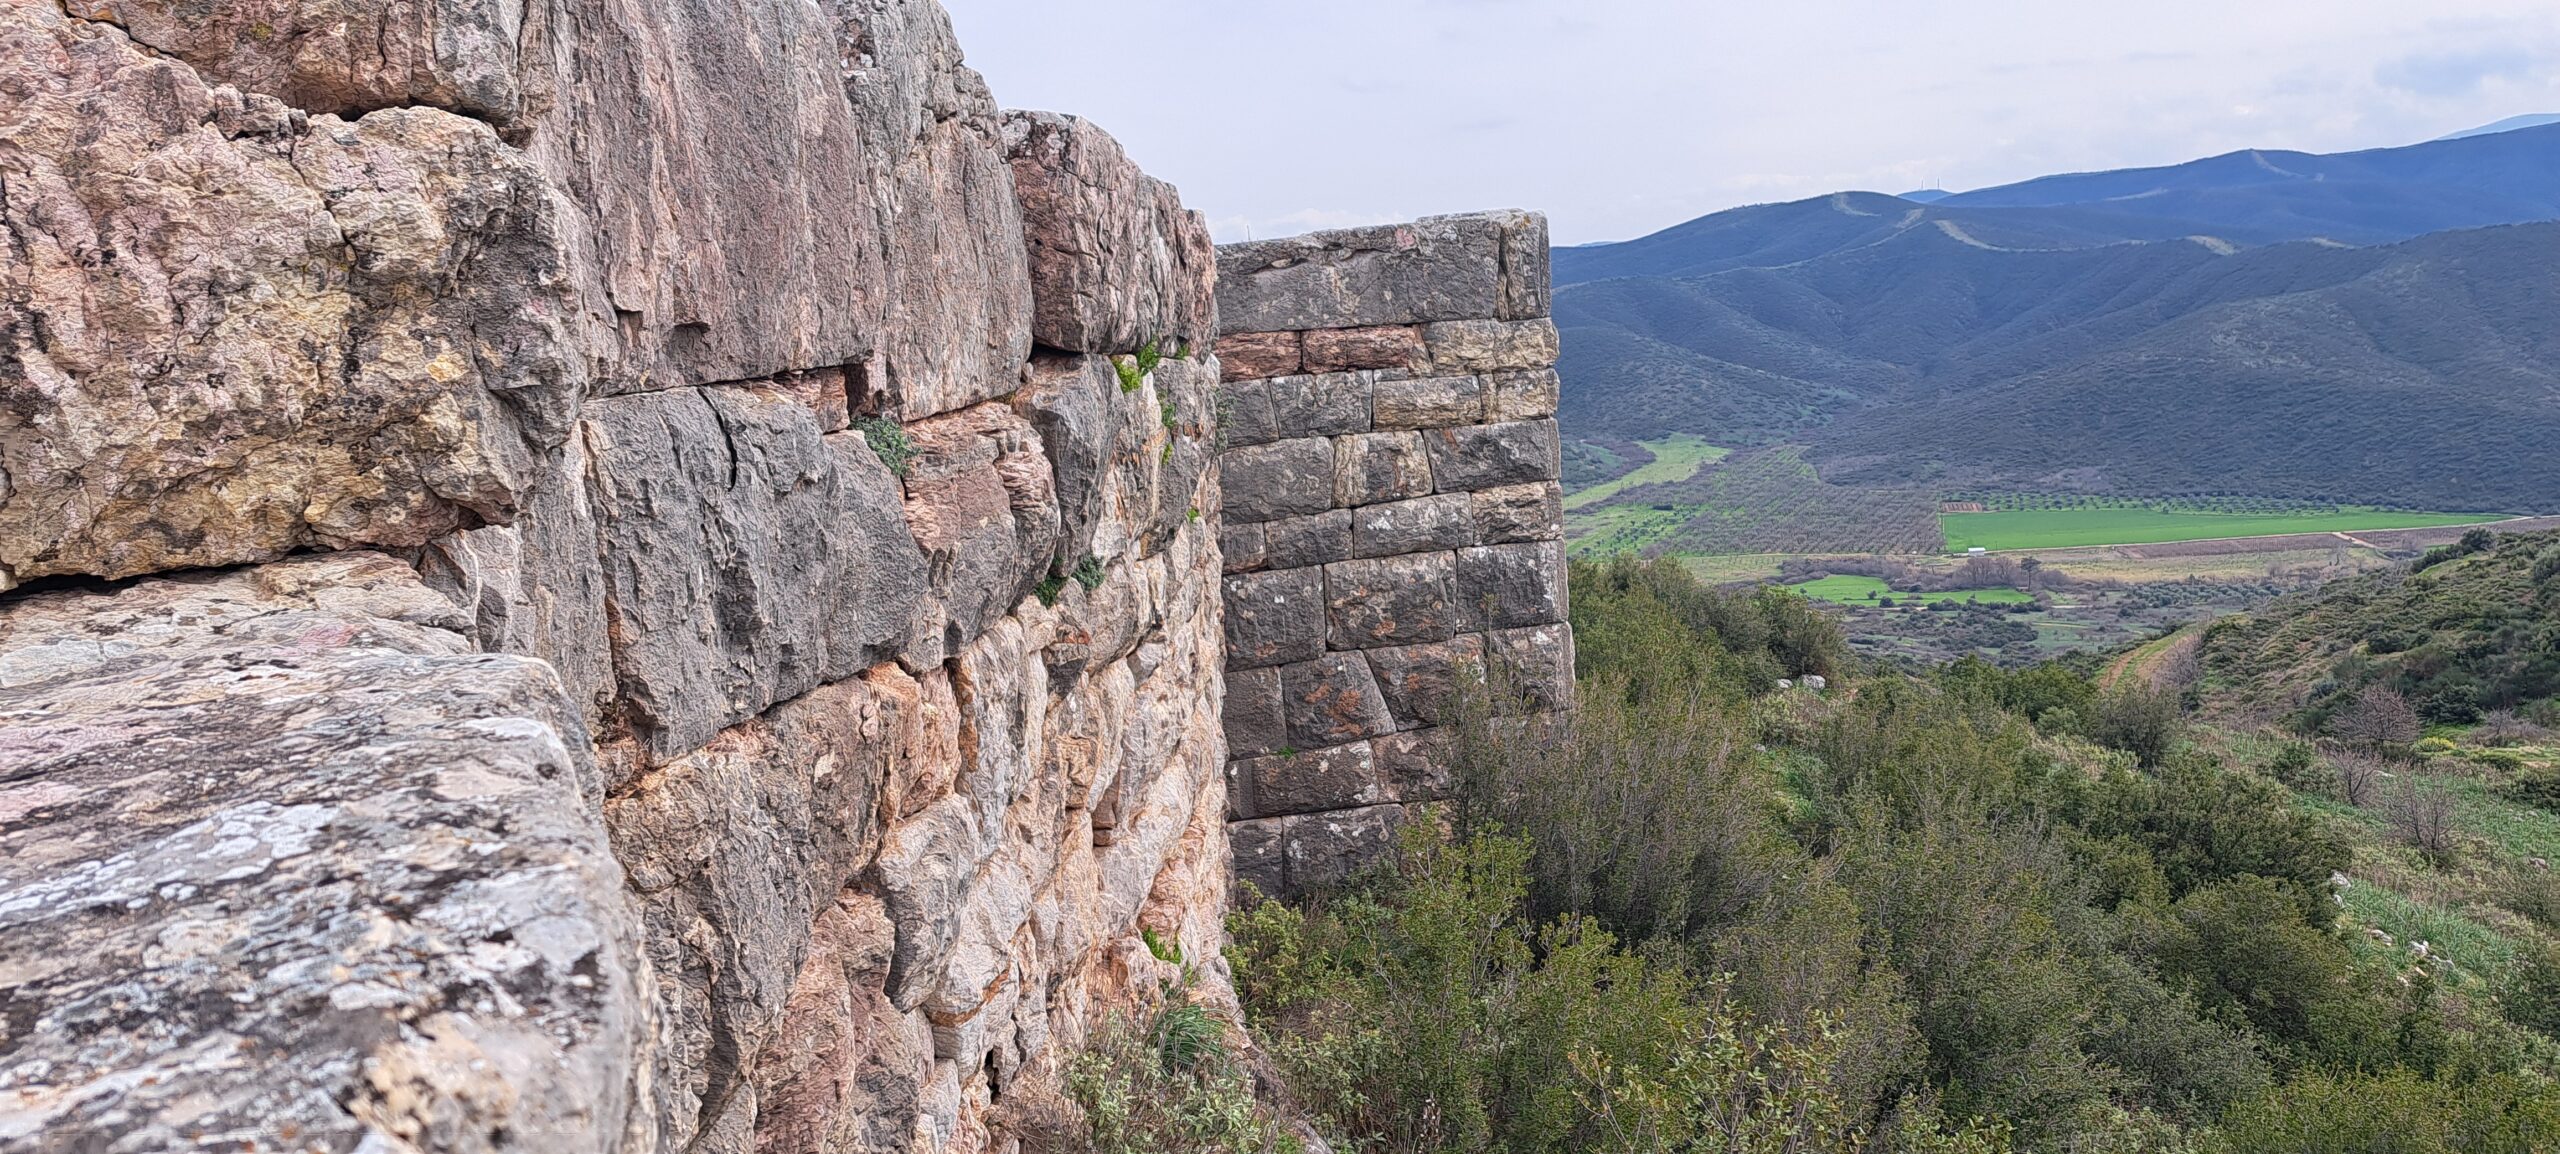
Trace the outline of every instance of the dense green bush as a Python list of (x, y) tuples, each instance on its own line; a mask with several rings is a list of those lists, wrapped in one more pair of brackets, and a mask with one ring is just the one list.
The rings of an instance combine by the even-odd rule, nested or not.
[(2540, 1154), (2560, 1143), (2560, 1103), (2546, 1083), (2507, 1074), (2465, 1082), (2430, 1079), (2405, 1069), (2374, 1075), (2309, 1073), (2235, 1107), (2205, 1147), (2212, 1154)]
[[(2529, 1149), (2556, 1110), (2525, 1030), (2560, 1026), (2560, 962), (2526, 953), (2494, 989), (2439, 990), (2432, 972), (2338, 930), (2331, 876), (2351, 863), (2336, 826), (2286, 789), (2329, 786), (2328, 757), (2299, 741), (2275, 748), (2264, 775), (2221, 760), (2211, 731), (2190, 742), (2177, 699), (2139, 689), (2101, 693), (2084, 673), (2057, 664), (2008, 671), (1970, 660), (1918, 675), (1857, 674), (1828, 623), (1788, 595), (1744, 597), (1704, 589), (1671, 562), (1574, 565), (1574, 623), (1582, 646), (1578, 711), (1563, 720), (1503, 716), (1500, 684), (1465, 692), (1445, 725), (1457, 795), (1435, 821), (1413, 822), (1391, 867), (1309, 906), (1264, 902), (1235, 915), (1231, 958), (1250, 1022), (1292, 1098), (1354, 1151), (2028, 1150), (2059, 1151), (2358, 1149), (2392, 1115), (2370, 1104), (2434, 1093), (2397, 1149)], [(2560, 883), (2521, 866), (2509, 884), (2541, 894), (2508, 907), (2560, 924)], [(1773, 690), (1777, 677), (1819, 669), (1838, 682), (1828, 694)], [(2370, 688), (2390, 674), (2347, 664), (2337, 684)], [(2413, 654), (2462, 652), (2434, 633)]]

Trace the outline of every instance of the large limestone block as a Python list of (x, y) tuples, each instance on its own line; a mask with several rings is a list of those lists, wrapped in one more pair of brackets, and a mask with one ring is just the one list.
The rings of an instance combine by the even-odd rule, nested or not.
[(697, 1127), (732, 1113), (758, 1056), (779, 1034), (786, 1003), (807, 956), (810, 926), (876, 852), (880, 831), (874, 815), (886, 782), (901, 764), (936, 752), (907, 744), (922, 729), (911, 713), (922, 704), (891, 670), (821, 687), (722, 733), (708, 744), (642, 777), (606, 805), (615, 851), (643, 905), (664, 1026), (656, 1077), (661, 1131), (676, 1143), (691, 1141)]
[[(1488, 373), (1540, 370), (1556, 362), (1561, 342), (1553, 322), (1542, 317), (1523, 321), (1466, 320), (1437, 323), (1424, 327), (1432, 371), (1443, 373)], [(1545, 417), (1549, 412), (1523, 414)]]
[(1024, 371), (1025, 385), (1011, 403), (1038, 431), (1054, 473), (1054, 486), (1062, 527), (1052, 559), (1059, 572), (1069, 571), (1093, 551), (1097, 527), (1106, 512), (1114, 471), (1122, 468), (1133, 451), (1130, 444), (1135, 432), (1117, 374), (1107, 357), (1090, 355), (1066, 356), (1045, 354), (1034, 359)]
[(927, 586), (927, 561), (899, 508), (899, 484), (855, 433), (823, 438), (809, 409), (734, 389), (678, 389), (591, 402), (586, 440), (593, 449), (593, 502), (603, 542), (607, 617), (620, 696), (620, 720), (654, 756), (680, 755), (772, 705), (895, 656), (929, 665), (940, 620)]
[(1299, 437), (1227, 451), (1218, 456), (1221, 489), (1232, 495), (1225, 508), (1229, 520), (1246, 523), (1324, 512), (1332, 507), (1335, 458), (1333, 441), (1324, 437)]
[(1219, 321), (1226, 332), (1255, 332), (1342, 328), (1495, 317), (1503, 304), (1502, 262), (1503, 224), (1494, 216), (1442, 216), (1411, 223), (1319, 232), (1298, 237), (1219, 246)]
[(1436, 552), (1340, 562), (1325, 566), (1325, 594), (1330, 623), (1329, 645), (1338, 651), (1446, 640), (1471, 616), (1460, 602), (1461, 590), (1452, 553)]
[(905, 518), (929, 563), (932, 588), (949, 613), (946, 646), (956, 649), (1010, 611), (1052, 567), (1062, 530), (1053, 470), (1045, 454), (1040, 433), (1012, 409), (991, 402), (910, 425), (906, 431), (916, 454), (905, 477)]
[(1451, 712), (1463, 687), (1484, 675), (1483, 636), (1469, 632), (1443, 642), (1373, 649), (1365, 652), (1389, 709), (1400, 725), (1410, 728), (1437, 725), (1452, 720)]
[(1550, 541), (1485, 546), (1458, 550), (1456, 566), (1458, 597), (1469, 630), (1507, 629), (1558, 623), (1566, 620), (1568, 604), (1564, 548), (1561, 542)]
[(1391, 803), (1351, 809), (1240, 821), (1230, 828), (1237, 876), (1270, 894), (1292, 895), (1310, 888), (1334, 884), (1388, 859), (1395, 850), (1396, 836), (1407, 816), (1405, 806)]
[(1325, 650), (1327, 626), (1324, 571), (1316, 566), (1240, 574), (1224, 578), (1224, 648), (1228, 668), (1241, 670), (1313, 659)]
[(1204, 218), (1182, 207), (1174, 188), (1141, 172), (1109, 134), (1079, 117), (1046, 112), (1006, 111), (1003, 121), (1004, 139), (1022, 212), (1033, 297), (1032, 334), (1035, 343), (1065, 351), (1132, 354), (1151, 341), (1167, 352), (1205, 344), (1215, 337), (1214, 252)]
[(1552, 418), (1466, 426), (1435, 430), (1425, 434), (1435, 483), (1442, 492), (1471, 491), (1555, 481), (1562, 475), (1558, 425)]
[(461, 613), (394, 560), (357, 552), (222, 574), (27, 597), (0, 608), (0, 855), (0, 994), (14, 1009), (0, 1047), (0, 1146), (15, 1149), (263, 1148), (289, 1133), (299, 1148), (616, 1151), (653, 1147), (640, 1073), (650, 1065), (650, 1012), (637, 926), (597, 814), (598, 784), (578, 711), (539, 661), (469, 652)]
[(15, 240), (0, 267), (0, 357), (13, 367), (0, 401), (0, 588), (44, 574), (134, 575), (176, 568), (269, 560), (300, 548), (410, 545), (517, 516), (534, 448), (564, 439), (585, 367), (569, 346), (561, 214), (536, 171), (483, 124), (429, 108), (385, 109), (355, 122), (293, 113), (271, 99), (210, 87), (182, 64), (149, 56), (113, 27), (67, 19), (51, 4), (12, 4), (0, 13), (0, 81), (13, 93), (0, 117), (0, 220)]
[(847, 892), (821, 913), (812, 931), (808, 956), (791, 990), (777, 1038), (758, 1055), (753, 1077), (758, 1107), (754, 1148), (768, 1154), (867, 1154), (906, 1149), (934, 1059), (932, 1034), (921, 1011), (900, 1014), (882, 994), (895, 930), (881, 902), (867, 894)]
[(1384, 700), (1366, 661), (1357, 653), (1332, 653), (1313, 660), (1281, 667), (1284, 717), (1290, 748), (1311, 750), (1393, 733), (1399, 728)]
[(165, 0), (76, 0), (63, 6), (75, 16), (117, 24), (138, 43), (198, 68), (218, 82), (279, 98), (293, 107), (350, 116), (401, 105), (430, 105), (503, 125), (520, 111), (517, 45), (525, 24), (523, 7), (476, 0), (434, 0), (426, 4), (381, 0), (267, 0), (211, 5)]
[(1355, 808), (1392, 801), (1380, 780), (1370, 743), (1364, 741), (1302, 753), (1295, 752), (1241, 759), (1232, 763), (1230, 814), (1239, 819)]
[(1335, 438), (1335, 470), (1333, 501), (1337, 506), (1347, 508), (1427, 496), (1433, 492), (1431, 466), (1421, 433), (1408, 431), (1356, 434)]

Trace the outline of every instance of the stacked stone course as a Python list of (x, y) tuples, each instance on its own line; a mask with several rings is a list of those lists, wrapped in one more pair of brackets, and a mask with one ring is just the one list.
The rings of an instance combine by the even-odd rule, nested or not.
[(1337, 880), (1386, 853), (1410, 806), (1446, 798), (1444, 719), (1461, 677), (1493, 668), (1541, 708), (1563, 707), (1571, 690), (1572, 644), (1566, 618), (1554, 328), (1549, 318), (1546, 224), (1533, 213), (1487, 213), (1220, 247), (1221, 483), (1229, 498), (1221, 538), (1224, 559), (1229, 817), (1237, 878), (1278, 894)]

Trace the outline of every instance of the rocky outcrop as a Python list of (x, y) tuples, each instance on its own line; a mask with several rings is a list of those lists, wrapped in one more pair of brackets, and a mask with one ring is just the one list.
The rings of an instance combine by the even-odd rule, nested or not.
[[(1355, 824), (1438, 789), (1423, 721), (1464, 663), (1492, 659), (1552, 671), (1563, 654), (1552, 568), (1552, 377), (1540, 377), (1543, 237), (1525, 216), (1420, 223), (1413, 245), (1318, 257), (1348, 319), (1235, 347), (1295, 373), (1220, 375), (1215, 255), (1202, 220), (1087, 121), (999, 110), (932, 0), (750, 3), (0, 0), (0, 628), (0, 1149), (900, 1151), (1003, 1149), (986, 1121), (1013, 1081), (1175, 977), (1142, 934), (1178, 944), (1219, 999), (1233, 779), (1271, 813), (1377, 801)], [(1265, 761), (1290, 740), (1328, 747), (1321, 773)]]
[(1274, 894), (1333, 882), (1381, 858), (1411, 807), (1447, 797), (1441, 727), (1462, 685), (1485, 674), (1538, 710), (1568, 705), (1573, 662), (1565, 592), (1554, 328), (1548, 319), (1545, 222), (1534, 214), (1495, 212), (1220, 248), (1224, 433), (1221, 474), (1233, 496), (1224, 527), (1230, 812), (1236, 876)]

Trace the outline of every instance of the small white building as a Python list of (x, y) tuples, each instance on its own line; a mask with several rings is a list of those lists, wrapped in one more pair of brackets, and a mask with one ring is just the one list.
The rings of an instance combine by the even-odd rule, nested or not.
[(1988, 551), (1986, 547), (1974, 546), (1967, 549), (1967, 556), (1983, 556), (1987, 555)]

